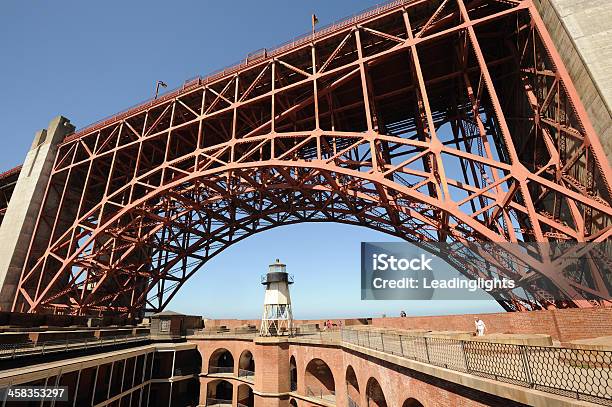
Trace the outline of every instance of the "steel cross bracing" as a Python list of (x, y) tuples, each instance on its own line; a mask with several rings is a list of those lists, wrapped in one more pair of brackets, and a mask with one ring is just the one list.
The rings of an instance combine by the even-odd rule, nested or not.
[(14, 189), (21, 170), (21, 165), (10, 170), (0, 174), (0, 225), (4, 219), (9, 202), (13, 194)]
[[(338, 222), (364, 226), (427, 245), (431, 242), (597, 242), (608, 241), (611, 235), (610, 170), (606, 157), (573, 85), (531, 0), (431, 0), (397, 2), (332, 32), (226, 76), (195, 87), (78, 136), (69, 138), (60, 146), (13, 305), (14, 311), (141, 315), (144, 308), (158, 311), (164, 308), (188, 278), (203, 267), (209, 259), (243, 238), (277, 226), (303, 222)], [(496, 293), (496, 299), (508, 310), (605, 305), (611, 294), (610, 269), (593, 263), (582, 275), (551, 268), (551, 258), (526, 259), (524, 267), (505, 267), (494, 253), (489, 253), (499, 275), (519, 279), (522, 288), (511, 293)], [(469, 277), (493, 277), (459, 249), (452, 257), (453, 264)]]

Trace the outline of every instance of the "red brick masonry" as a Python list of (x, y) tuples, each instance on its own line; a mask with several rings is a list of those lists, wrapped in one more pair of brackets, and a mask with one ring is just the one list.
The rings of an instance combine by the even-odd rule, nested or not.
[[(330, 381), (335, 392), (335, 406), (347, 406), (349, 394), (360, 406), (377, 407), (410, 407), (414, 406), (435, 407), (476, 407), (491, 406), (520, 407), (520, 404), (414, 371), (332, 345), (285, 343), (256, 343), (248, 339), (201, 339), (190, 336), (189, 341), (197, 344), (202, 360), (202, 373), (200, 377), (200, 404), (206, 406), (207, 398), (214, 398), (212, 387), (222, 379), (232, 384), (232, 397), (235, 404), (239, 392), (247, 387), (255, 392), (254, 403), (255, 407), (290, 407), (295, 404), (299, 407), (331, 406), (308, 397), (307, 386), (317, 389), (322, 388), (322, 384), (308, 372), (308, 366), (316, 366), (315, 370), (321, 371), (321, 364), (330, 370), (331, 376), (326, 378), (325, 382)], [(233, 374), (209, 375), (210, 360), (221, 350), (230, 351), (234, 361)], [(245, 351), (251, 351), (255, 361), (255, 376), (253, 382), (238, 378), (239, 360)], [(290, 394), (290, 368), (294, 360), (297, 373), (297, 391)], [(347, 379), (349, 371), (355, 375), (356, 387), (348, 386)], [(367, 401), (368, 395), (376, 400)], [(373, 386), (378, 387), (379, 391), (373, 390)]]
[[(573, 340), (612, 335), (612, 308), (569, 309), (522, 312), (508, 312), (435, 316), (372, 318), (371, 322), (373, 326), (400, 329), (422, 329), (442, 331), (456, 330), (461, 331), (474, 331), (474, 317), (479, 316), (486, 324), (488, 333), (543, 334), (548, 334), (554, 339), (563, 342), (568, 342)], [(207, 321), (207, 326), (224, 326), (231, 328), (247, 324), (259, 326), (260, 320), (215, 319)], [(317, 323), (321, 325), (324, 319), (318, 320), (303, 320), (295, 321), (296, 325), (307, 323)], [(354, 325), (360, 323), (355, 319), (343, 319), (345, 325)]]
[(372, 325), (380, 327), (407, 329), (422, 329), (446, 331), (452, 330), (467, 331), (474, 330), (474, 317), (479, 316), (486, 324), (488, 333), (544, 334), (548, 334), (555, 339), (564, 342), (581, 339), (612, 335), (612, 308), (591, 308), (587, 309), (573, 309), (551, 310), (524, 312), (509, 312), (482, 314), (473, 314), (393, 318), (372, 318)]

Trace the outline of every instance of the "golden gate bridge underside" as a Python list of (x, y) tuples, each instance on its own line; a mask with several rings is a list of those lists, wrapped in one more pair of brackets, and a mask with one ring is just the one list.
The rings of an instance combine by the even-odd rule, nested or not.
[[(607, 242), (611, 235), (610, 166), (567, 72), (531, 0), (430, 0), (426, 1), (396, 1), (357, 16), (278, 49), (262, 52), (227, 72), (189, 82), (182, 88), (69, 136), (60, 144), (13, 303), (13, 311), (139, 316), (145, 310), (161, 311), (191, 275), (203, 268), (208, 260), (229, 246), (263, 230), (299, 222), (337, 222), (367, 227), (422, 244), (441, 242), (459, 245), (483, 242)], [(520, 281), (520, 289), (493, 296), (508, 310), (528, 310), (555, 307), (585, 307), (609, 304), (612, 288), (610, 268), (593, 263), (580, 273), (541, 266), (552, 262), (545, 254), (523, 267), (496, 267), (496, 274)], [(468, 278), (493, 278), (457, 250), (452, 261)]]

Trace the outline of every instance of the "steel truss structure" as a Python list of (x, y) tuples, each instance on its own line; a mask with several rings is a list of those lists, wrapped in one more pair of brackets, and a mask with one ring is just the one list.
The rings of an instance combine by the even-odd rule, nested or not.
[[(68, 137), (60, 146), (12, 307), (16, 312), (113, 313), (136, 317), (145, 309), (161, 311), (190, 276), (227, 247), (261, 231), (283, 225), (302, 222), (340, 222), (368, 227), (415, 242), (607, 242), (612, 232), (611, 173), (607, 159), (571, 80), (531, 0), (408, 0), (389, 3), (282, 49), (261, 53), (229, 73), (195, 81), (178, 91)], [(519, 280), (521, 289), (494, 297), (508, 310), (607, 305), (612, 291), (610, 268), (591, 264), (587, 272), (574, 273), (552, 268), (553, 260), (545, 255), (521, 268), (497, 268), (497, 274)], [(454, 263), (469, 278), (493, 276), (457, 252)]]
[(21, 166), (12, 169), (1, 174), (0, 175), (0, 225), (4, 219), (5, 214), (8, 207), (9, 202), (11, 198), (21, 170)]

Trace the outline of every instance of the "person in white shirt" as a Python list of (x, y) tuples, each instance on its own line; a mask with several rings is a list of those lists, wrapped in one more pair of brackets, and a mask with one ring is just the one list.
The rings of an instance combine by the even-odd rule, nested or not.
[(477, 336), (483, 336), (486, 329), (486, 325), (485, 324), (480, 318), (476, 317), (475, 320), (475, 324), (476, 328)]

